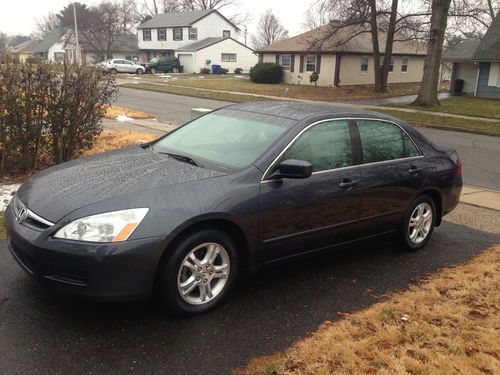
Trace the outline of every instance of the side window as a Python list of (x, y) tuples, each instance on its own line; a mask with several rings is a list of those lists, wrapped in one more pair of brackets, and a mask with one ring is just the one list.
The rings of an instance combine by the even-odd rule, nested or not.
[(372, 120), (358, 120), (357, 124), (360, 135), (362, 147), (364, 163), (368, 163), (377, 162), (410, 157), (421, 155), (416, 147), (406, 134), (397, 126), (393, 124), (385, 122)]
[(349, 127), (347, 121), (332, 121), (318, 124), (312, 127), (302, 134), (290, 148), (285, 153), (281, 160), (292, 159), (304, 160), (312, 163), (314, 172), (344, 167), (352, 165), (352, 154)]

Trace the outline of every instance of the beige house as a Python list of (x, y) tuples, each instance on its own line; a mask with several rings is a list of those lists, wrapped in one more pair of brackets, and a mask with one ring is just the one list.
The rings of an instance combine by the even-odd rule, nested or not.
[(33, 56), (33, 48), (37, 43), (38, 45), (38, 41), (34, 40), (28, 40), (24, 42), (17, 45), (10, 50), (10, 52), (14, 60), (18, 62), (24, 63), (29, 57)]
[[(280, 64), (284, 71), (283, 82), (293, 84), (310, 84), (310, 76), (314, 71), (319, 74), (318, 86), (336, 86), (374, 84), (373, 53), (371, 35), (369, 31), (353, 26), (334, 32), (335, 24), (331, 23), (316, 29), (272, 44), (257, 51), (261, 62), (271, 62)], [(388, 80), (388, 83), (420, 82), (423, 74), (423, 69), (427, 45), (414, 41), (397, 41), (397, 39), (404, 40), (404, 36), (397, 35), (393, 47), (393, 53)], [(382, 54), (384, 51), (386, 32), (379, 32), (379, 42)]]

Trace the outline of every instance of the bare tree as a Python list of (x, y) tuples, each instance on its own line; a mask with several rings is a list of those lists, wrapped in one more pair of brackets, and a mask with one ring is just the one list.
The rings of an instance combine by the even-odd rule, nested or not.
[(7, 49), (8, 45), (7, 44), (8, 41), (8, 37), (5, 33), (1, 32), (0, 33), (0, 62), (3, 62), (7, 53)]
[(288, 37), (288, 32), (281, 23), (279, 19), (274, 15), (269, 8), (261, 17), (258, 23), (257, 28), (257, 34), (252, 36), (252, 44), (255, 49), (260, 49), (280, 40)]
[(35, 20), (35, 29), (32, 34), (31, 37), (36, 40), (41, 40), (45, 38), (49, 33), (58, 27), (60, 20), (57, 14), (53, 13), (48, 13), (47, 15), (40, 17)]
[(219, 10), (230, 5), (237, 5), (239, 1), (235, 0), (179, 0), (182, 10), (187, 11), (203, 10), (212, 9)]
[(472, 35), (476, 38), (480, 38), (491, 24), (496, 15), (500, 10), (500, 0), (453, 0), (450, 5), (447, 32), (447, 40), (450, 40), (457, 36), (468, 40)]
[(304, 31), (308, 31), (316, 29), (321, 26), (326, 25), (330, 21), (331, 15), (329, 8), (327, 3), (323, 1), (320, 1), (313, 4), (306, 12), (304, 16), (305, 20), (302, 24), (302, 28)]
[(424, 72), (418, 96), (413, 104), (424, 107), (439, 105), (437, 94), (439, 75), (443, 45), (447, 24), (448, 14), (450, 6), (451, 0), (433, 0), (432, 5), (431, 28), (427, 54), (424, 65)]

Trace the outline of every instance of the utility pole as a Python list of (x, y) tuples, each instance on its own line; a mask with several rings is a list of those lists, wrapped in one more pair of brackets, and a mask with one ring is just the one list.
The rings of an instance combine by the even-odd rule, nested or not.
[(73, 1), (74, 20), (75, 37), (76, 41), (76, 62), (77, 66), (80, 66), (80, 50), (79, 45), (78, 30), (77, 26), (76, 9), (75, 3)]
[(247, 45), (247, 36), (248, 32), (247, 27), (245, 27), (244, 36), (244, 44)]

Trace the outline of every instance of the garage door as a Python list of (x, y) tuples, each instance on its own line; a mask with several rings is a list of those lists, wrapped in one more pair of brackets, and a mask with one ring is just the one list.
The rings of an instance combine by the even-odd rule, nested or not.
[(185, 73), (192, 73), (194, 72), (193, 67), (193, 55), (191, 54), (179, 54), (178, 56), (180, 63), (183, 67), (184, 74)]

